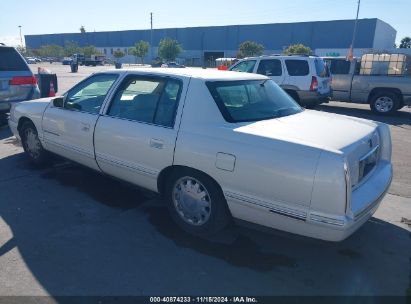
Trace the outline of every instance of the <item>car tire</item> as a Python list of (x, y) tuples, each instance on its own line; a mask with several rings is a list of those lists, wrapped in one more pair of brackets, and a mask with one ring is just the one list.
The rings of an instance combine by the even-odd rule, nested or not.
[(382, 91), (372, 96), (370, 103), (370, 107), (372, 111), (373, 112), (380, 115), (386, 115), (391, 114), (395, 112), (399, 109), (400, 105), (400, 101), (398, 95), (392, 92), (386, 91)]
[(165, 197), (170, 214), (174, 221), (185, 231), (196, 236), (207, 237), (215, 234), (227, 226), (231, 220), (231, 215), (228, 208), (226, 200), (220, 187), (214, 180), (205, 174), (196, 170), (188, 169), (178, 169), (171, 173), (166, 182)]
[(286, 90), (286, 93), (296, 102), (300, 105), (301, 105), (301, 103), (298, 93), (294, 91), (288, 90)]
[(26, 121), (22, 126), (20, 132), (20, 136), (22, 141), (22, 145), (24, 150), (29, 157), (30, 161), (34, 164), (38, 166), (42, 166), (46, 164), (49, 158), (48, 152), (44, 149), (39, 139), (37, 130), (32, 122)]

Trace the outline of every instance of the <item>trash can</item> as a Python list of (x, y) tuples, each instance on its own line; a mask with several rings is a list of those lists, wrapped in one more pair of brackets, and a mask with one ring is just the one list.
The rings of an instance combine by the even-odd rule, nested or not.
[[(44, 74), (40, 73), (39, 75), (38, 73), (38, 81), (40, 92), (41, 98), (48, 97), (55, 95), (55, 94), (58, 90), (57, 75), (55, 74)], [(50, 91), (51, 86), (52, 83), (54, 90), (51, 90)], [(53, 91), (54, 91), (54, 94), (53, 95)]]
[(78, 71), (78, 63), (71, 63), (70, 67), (71, 65), (71, 72), (73, 73), (77, 73)]

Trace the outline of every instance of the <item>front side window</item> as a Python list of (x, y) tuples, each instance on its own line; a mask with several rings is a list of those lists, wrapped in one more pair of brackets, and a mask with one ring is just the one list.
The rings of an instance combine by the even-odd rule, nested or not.
[(305, 60), (286, 59), (285, 62), (289, 76), (307, 76), (309, 73), (309, 66), (307, 61)]
[(232, 71), (242, 72), (251, 73), (253, 72), (256, 62), (256, 60), (247, 60), (245, 61), (239, 62), (239, 63), (231, 68), (229, 69)]
[(108, 92), (113, 84), (116, 80), (118, 76), (114, 74), (99, 74), (91, 77), (82, 82), (69, 91), (65, 97), (64, 108), (72, 110), (91, 113), (95, 114), (99, 113), (101, 107)]
[(169, 127), (174, 126), (175, 115), (179, 98), (181, 93), (182, 85), (180, 81), (174, 79), (150, 77), (132, 76), (128, 76), (123, 82), (116, 94), (114, 98), (107, 114), (110, 116), (115, 117)]
[(282, 74), (282, 68), (281, 61), (277, 59), (271, 59), (269, 60), (261, 60), (258, 68), (257, 73), (260, 74), (267, 76), (281, 76)]
[(235, 122), (258, 121), (286, 116), (298, 113), (302, 111), (301, 107), (285, 92), (271, 80), (246, 80), (242, 81), (226, 81), (206, 82), (210, 92), (226, 121), (234, 123)]

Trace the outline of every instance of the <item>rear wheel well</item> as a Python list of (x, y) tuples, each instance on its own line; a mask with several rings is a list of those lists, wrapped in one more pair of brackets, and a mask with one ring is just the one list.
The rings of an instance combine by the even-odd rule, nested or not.
[(368, 99), (368, 103), (370, 103), (374, 96), (381, 93), (385, 92), (389, 92), (394, 94), (397, 96), (401, 107), (403, 104), (403, 97), (402, 93), (399, 89), (395, 88), (386, 88), (380, 87), (382, 88), (376, 88), (372, 89), (369, 95)]
[(198, 172), (205, 175), (211, 179), (217, 184), (221, 191), (222, 191), (221, 187), (217, 181), (208, 174), (200, 170), (190, 167), (178, 165), (172, 165), (162, 170), (159, 175), (157, 179), (157, 186), (158, 192), (162, 195), (164, 195), (166, 188), (167, 183), (167, 179), (175, 172), (181, 170), (190, 170)]

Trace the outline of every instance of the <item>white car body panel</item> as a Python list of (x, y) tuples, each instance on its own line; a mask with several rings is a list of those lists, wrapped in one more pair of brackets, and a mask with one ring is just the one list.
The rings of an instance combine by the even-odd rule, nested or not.
[[(9, 124), (14, 134), (19, 137), (17, 125), (22, 117), (31, 118), (43, 139), (43, 127), (49, 132), (66, 130), (68, 138), (60, 138), (62, 144), (72, 144), (89, 153), (90, 162), (84, 161), (82, 154), (68, 156), (49, 146), (47, 140), (42, 139), (45, 148), (111, 175), (154, 191), (158, 191), (157, 179), (162, 171), (169, 166), (181, 166), (193, 168), (207, 174), (220, 185), (231, 213), (234, 218), (298, 234), (325, 240), (338, 241), (349, 236), (372, 216), (391, 183), (392, 176), (390, 131), (386, 125), (354, 118), (307, 110), (290, 116), (256, 122), (228, 123), (222, 116), (205, 83), (214, 80), (245, 80), (268, 79), (264, 76), (244, 73), (183, 69), (141, 69), (133, 71), (115, 71), (123, 75), (127, 73), (176, 77), (183, 81), (183, 91), (178, 106), (174, 128), (169, 128), (112, 117), (105, 114), (110, 97), (106, 98), (100, 114), (89, 120), (91, 132), (83, 132), (81, 123), (86, 118), (70, 111), (60, 116), (46, 117), (42, 127), (41, 122), (43, 113), (50, 100), (24, 102), (14, 107)], [(362, 180), (358, 180), (359, 160), (372, 150), (379, 148), (379, 159), (372, 171)], [(94, 140), (83, 133), (93, 134), (92, 129), (96, 120)], [(67, 125), (69, 119), (78, 123)]]
[(43, 140), (45, 149), (65, 157), (79, 163), (92, 168), (98, 171), (98, 167), (95, 160), (94, 146), (93, 142), (94, 130), (98, 117), (98, 115), (74, 111), (53, 107), (51, 104), (44, 113), (42, 126), (44, 135)]

